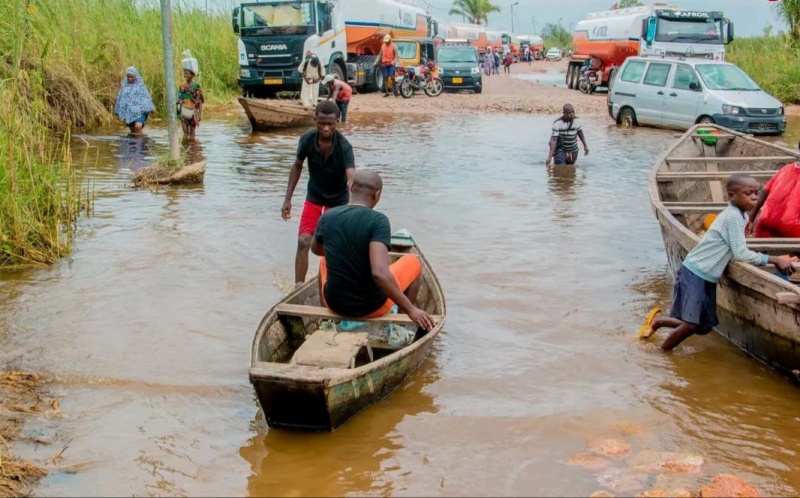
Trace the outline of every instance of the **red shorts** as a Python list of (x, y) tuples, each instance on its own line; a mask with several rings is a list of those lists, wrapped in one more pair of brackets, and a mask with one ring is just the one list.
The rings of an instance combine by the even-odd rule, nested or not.
[(307, 234), (313, 235), (315, 233), (318, 222), (322, 215), (327, 209), (326, 207), (312, 203), (306, 200), (303, 209), (300, 220), (299, 233), (300, 235)]
[[(416, 279), (420, 277), (422, 268), (420, 259), (414, 255), (404, 255), (390, 265), (389, 270), (393, 275), (397, 284), (401, 291), (405, 292)], [(388, 313), (394, 305), (391, 299), (387, 299), (383, 306), (377, 310), (362, 318), (374, 318), (382, 316)], [(324, 289), (327, 278), (327, 266), (324, 258), (320, 258), (319, 276), (320, 282), (320, 290)], [(324, 293), (320, 293), (320, 300), (325, 307)]]

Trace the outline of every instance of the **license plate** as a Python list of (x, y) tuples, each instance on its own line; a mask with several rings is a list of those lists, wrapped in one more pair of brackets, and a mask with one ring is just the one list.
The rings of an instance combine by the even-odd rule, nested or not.
[(268, 78), (264, 80), (264, 84), (267, 85), (279, 85), (283, 83), (282, 78)]
[(460, 77), (454, 77), (453, 80), (453, 84), (461, 84), (463, 83), (463, 79)]

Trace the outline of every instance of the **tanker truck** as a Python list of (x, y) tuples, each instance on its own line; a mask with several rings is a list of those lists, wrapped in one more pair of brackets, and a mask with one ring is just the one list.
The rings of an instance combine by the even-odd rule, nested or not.
[(520, 43), (520, 51), (523, 53), (526, 47), (530, 48), (533, 59), (539, 60), (544, 59), (544, 43), (542, 37), (535, 35), (519, 35)]
[(389, 34), (395, 37), (434, 37), (437, 33), (437, 21), (420, 8), (397, 0), (259, 0), (240, 3), (232, 12), (233, 31), (238, 35), (239, 84), (246, 96), (274, 97), (277, 92), (300, 90), (303, 81), (297, 69), (308, 50), (317, 55), (329, 74), (334, 74), (362, 92), (379, 89), (384, 82), (380, 69), (373, 67), (378, 56), (384, 35)]
[[(592, 13), (575, 25), (572, 41), (574, 52), (569, 62), (566, 78), (566, 86), (571, 89), (583, 88), (608, 87), (615, 73), (627, 57), (638, 55), (649, 55), (665, 57), (697, 57), (724, 61), (725, 45), (733, 40), (733, 23), (724, 17), (722, 12), (680, 10), (676, 7), (665, 4), (654, 4), (650, 6), (643, 6)], [(596, 79), (586, 85), (581, 85), (584, 66), (590, 66), (596, 70)]]

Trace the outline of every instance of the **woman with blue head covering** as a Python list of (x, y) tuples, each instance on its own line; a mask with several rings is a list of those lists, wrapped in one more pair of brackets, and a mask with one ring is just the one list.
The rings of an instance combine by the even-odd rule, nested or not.
[(121, 88), (118, 95), (115, 106), (115, 114), (126, 123), (132, 133), (141, 133), (150, 113), (154, 111), (155, 107), (148, 90), (136, 68), (130, 66), (126, 71), (126, 75), (122, 82)]

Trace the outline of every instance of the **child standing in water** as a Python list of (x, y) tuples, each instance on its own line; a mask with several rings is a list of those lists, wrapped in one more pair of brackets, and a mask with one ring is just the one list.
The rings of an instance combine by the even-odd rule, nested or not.
[(640, 338), (647, 339), (662, 327), (674, 328), (661, 347), (663, 351), (670, 351), (690, 336), (707, 334), (719, 323), (716, 311), (716, 285), (729, 262), (733, 259), (761, 266), (772, 263), (783, 273), (791, 272), (791, 262), (787, 259), (755, 252), (748, 249), (745, 240), (746, 213), (754, 208), (758, 198), (758, 184), (751, 176), (735, 174), (728, 179), (727, 190), (730, 204), (717, 217), (702, 239), (687, 255), (676, 275), (673, 292), (673, 301), (669, 317), (656, 316), (662, 311), (658, 307), (653, 309), (639, 331)]
[(201, 120), (202, 107), (204, 100), (201, 85), (193, 80), (199, 72), (199, 65), (197, 59), (192, 58), (188, 50), (183, 53), (187, 56), (182, 62), (183, 74), (185, 81), (179, 88), (177, 99), (178, 110), (177, 110), (182, 126), (185, 140), (194, 140), (196, 128)]

